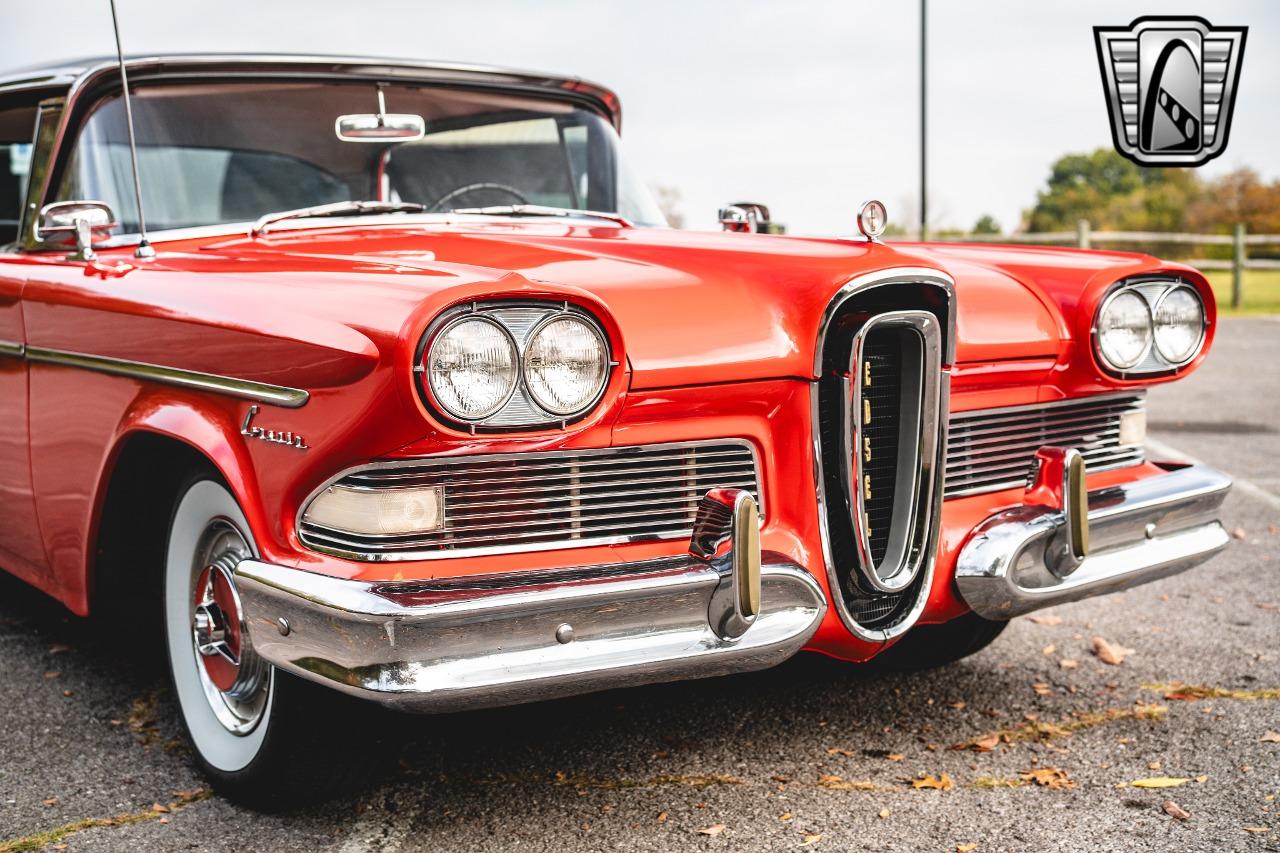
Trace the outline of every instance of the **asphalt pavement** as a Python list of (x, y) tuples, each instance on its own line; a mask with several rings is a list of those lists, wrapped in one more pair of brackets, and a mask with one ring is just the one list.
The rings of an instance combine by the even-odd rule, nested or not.
[[(1280, 850), (1280, 609), (1280, 318), (1224, 319), (1214, 354), (1194, 377), (1150, 393), (1152, 448), (1212, 463), (1238, 479), (1223, 512), (1236, 537), (1227, 553), (1188, 573), (1120, 594), (1059, 607), (1017, 620), (990, 648), (957, 665), (924, 674), (871, 676), (855, 667), (807, 655), (764, 673), (614, 692), (524, 707), (444, 717), (387, 718), (399, 761), (380, 780), (339, 800), (285, 815), (259, 816), (208, 793), (179, 736), (175, 707), (154, 656), (140, 656), (111, 624), (79, 620), (10, 578), (0, 579), (0, 853), (39, 849), (90, 851), (208, 850), (425, 851), (767, 850), (1086, 851)], [(1122, 663), (1108, 665), (1093, 651), (1095, 636), (1118, 648)], [(332, 739), (366, 739), (367, 731), (334, 729)]]

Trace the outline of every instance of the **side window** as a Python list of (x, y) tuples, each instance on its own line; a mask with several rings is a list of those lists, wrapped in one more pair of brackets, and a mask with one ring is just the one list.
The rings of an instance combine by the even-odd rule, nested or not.
[(0, 104), (0, 247), (12, 243), (17, 237), (21, 209), (25, 199), (30, 170), (36, 114), (36, 108), (32, 106), (6, 109)]

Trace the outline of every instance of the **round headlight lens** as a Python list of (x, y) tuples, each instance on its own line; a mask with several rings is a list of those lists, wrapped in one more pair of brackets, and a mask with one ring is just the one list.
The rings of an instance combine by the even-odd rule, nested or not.
[(1118, 370), (1127, 370), (1136, 366), (1147, 354), (1151, 345), (1153, 333), (1151, 312), (1144, 298), (1133, 291), (1120, 291), (1105, 302), (1100, 310), (1097, 322), (1097, 341), (1100, 354), (1109, 366)]
[(481, 317), (466, 317), (450, 324), (437, 335), (430, 348), (426, 366), (431, 393), (437, 403), (451, 415), (465, 421), (477, 421), (494, 414), (506, 404), (516, 389), (518, 378), (518, 358), (515, 345), (509, 333), (497, 323)]
[(1203, 305), (1199, 296), (1193, 289), (1184, 285), (1178, 285), (1166, 291), (1157, 303), (1154, 313), (1155, 329), (1154, 333), (1155, 345), (1161, 357), (1175, 365), (1180, 365), (1188, 361), (1195, 355), (1203, 335), (1205, 322)]
[(608, 350), (602, 334), (591, 322), (578, 317), (561, 315), (546, 321), (531, 337), (526, 347), (524, 359), (524, 373), (526, 386), (531, 397), (544, 410), (554, 415), (567, 416), (579, 413), (592, 404), (604, 388), (608, 374)]

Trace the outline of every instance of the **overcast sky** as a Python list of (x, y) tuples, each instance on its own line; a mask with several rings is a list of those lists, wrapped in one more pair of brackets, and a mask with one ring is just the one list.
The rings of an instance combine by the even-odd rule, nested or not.
[[(586, 77), (614, 88), (622, 96), (627, 154), (652, 183), (677, 187), (689, 227), (714, 227), (717, 206), (739, 200), (764, 201), (793, 233), (850, 233), (858, 201), (875, 196), (887, 202), (892, 222), (913, 218), (919, 186), (918, 0), (897, 3), (860, 0), (495, 0), (461, 3), (438, 0), (218, 0), (117, 0), (128, 53), (215, 51), (335, 53), (464, 61), (535, 69)], [(1007, 230), (1016, 226), (1058, 155), (1111, 144), (1092, 31), (1093, 25), (1125, 25), (1142, 14), (1200, 14), (1215, 24), (1250, 27), (1228, 150), (1201, 170), (1208, 176), (1249, 164), (1269, 179), (1280, 177), (1280, 4), (1274, 0), (1217, 0), (1213, 2), (1106, 0), (932, 0), (929, 24), (930, 221), (936, 225), (968, 227), (983, 213), (992, 213)], [(56, 0), (55, 4), (15, 3), (6, 9), (0, 37), (0, 71), (53, 60), (114, 52), (107, 0)]]

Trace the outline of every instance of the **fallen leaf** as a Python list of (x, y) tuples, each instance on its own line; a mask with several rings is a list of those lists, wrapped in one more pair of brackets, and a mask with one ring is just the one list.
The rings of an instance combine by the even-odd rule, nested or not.
[(912, 780), (912, 786), (916, 789), (926, 789), (951, 790), (954, 786), (954, 782), (948, 774), (942, 773), (939, 778), (932, 775), (918, 777)]
[(1237, 527), (1232, 530), (1231, 536), (1238, 540), (1243, 540), (1246, 538), (1247, 534), (1243, 527)]
[(854, 757), (854, 752), (842, 748), (832, 747), (826, 750), (829, 755), (835, 756), (837, 755), (847, 757)]
[(784, 822), (788, 822), (793, 819), (793, 815), (789, 812), (783, 814), (779, 816), (779, 820)]
[(956, 853), (970, 853), (978, 848), (978, 843), (968, 843), (966, 844), (958, 844), (956, 847)]
[(1051, 626), (1061, 625), (1064, 621), (1060, 616), (1042, 614), (1027, 617), (1030, 621), (1036, 624)]
[(1154, 761), (1149, 763), (1148, 768), (1152, 770), (1160, 770), (1162, 765), (1160, 761)]
[(1041, 653), (1046, 656), (1053, 655), (1056, 650), (1056, 644), (1049, 644), (1042, 648)]
[(44, 800), (43, 804), (50, 807), (58, 805), (59, 801), (58, 797), (51, 797)]
[(61, 672), (57, 671), (48, 671), (44, 673), (44, 678), (47, 680), (51, 680), (59, 678), (61, 676)]
[(73, 646), (66, 644), (53, 644), (48, 647), (48, 652), (51, 654), (59, 654), (69, 652), (73, 650)]
[(820, 774), (817, 784), (820, 787), (835, 790), (849, 791), (852, 790), (862, 790), (869, 791), (876, 790), (875, 784), (870, 782), (852, 781), (846, 781), (841, 776), (830, 774)]
[(74, 696), (74, 691), (68, 689), (61, 692), (63, 696), (68, 698)]
[(1180, 821), (1185, 821), (1190, 819), (1191, 815), (1171, 800), (1166, 800), (1162, 803), (1162, 807), (1166, 814)]
[(817, 843), (823, 838), (822, 834), (814, 833), (811, 833), (804, 835), (801, 846), (809, 846)]
[(1050, 695), (1052, 692), (1051, 686), (1047, 683), (1041, 682), (1037, 682), (1032, 685), (1033, 689), (1037, 695), (1044, 696)]
[(883, 808), (879, 811), (878, 816), (883, 819), (889, 817), (891, 813), (888, 808)]
[(1272, 603), (1266, 603), (1258, 602), (1255, 606), (1260, 609), (1271, 611), (1280, 610), (1280, 604)]
[(1132, 786), (1142, 788), (1164, 788), (1181, 786), (1191, 780), (1187, 778), (1175, 777), (1150, 777), (1136, 780), (1130, 783)]
[(1069, 777), (1066, 771), (1058, 768), (1042, 767), (1028, 770), (1021, 773), (1021, 777), (1028, 782), (1033, 782), (1037, 785), (1057, 790), (1075, 788), (1074, 782)]
[(697, 830), (697, 833), (710, 836), (716, 836), (725, 831), (726, 827), (724, 824), (716, 824)]
[(1247, 826), (1242, 829), (1247, 832), (1256, 834), (1267, 833), (1270, 829), (1266, 827), (1256, 826)]
[(1268, 730), (1260, 739), (1260, 742), (1280, 743), (1280, 732)]
[(887, 760), (894, 762), (898, 762), (903, 760), (905, 756), (900, 753), (891, 753), (886, 756)]
[(1134, 653), (1134, 650), (1110, 643), (1105, 639), (1099, 636), (1094, 636), (1092, 642), (1093, 653), (1104, 663), (1111, 665), (1120, 665), (1127, 656)]
[(668, 812), (664, 811), (657, 814), (657, 821), (660, 823), (665, 823), (669, 818)]
[(982, 752), (990, 752), (1000, 743), (1000, 735), (997, 733), (974, 740), (970, 744), (975, 751)]
[(967, 703), (963, 701), (959, 701), (950, 703), (950, 707), (956, 710), (963, 710), (967, 705)]
[(1059, 666), (1064, 669), (1073, 669), (1078, 668), (1079, 662), (1074, 659), (1063, 659), (1059, 661)]
[(1199, 784), (1204, 784), (1208, 779), (1208, 775), (1201, 775), (1196, 777), (1195, 776), (1195, 781)]
[(170, 810), (168, 807), (160, 804), (154, 804), (152, 807), (152, 812), (160, 814), (167, 814)]

